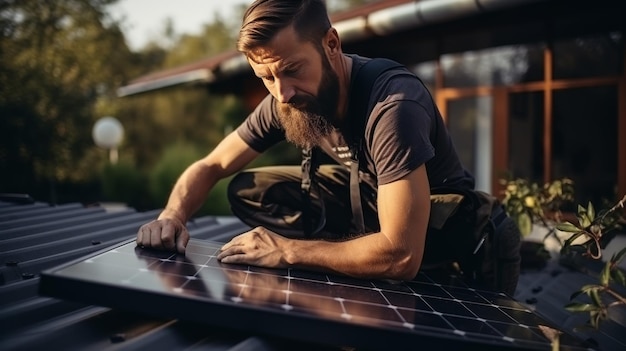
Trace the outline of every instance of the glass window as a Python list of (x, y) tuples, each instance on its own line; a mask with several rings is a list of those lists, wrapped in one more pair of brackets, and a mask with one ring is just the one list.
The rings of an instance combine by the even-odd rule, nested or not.
[(544, 160), (544, 153), (543, 140), (544, 130), (543, 119), (544, 101), (542, 92), (533, 92), (531, 93), (516, 93), (510, 94), (509, 105), (509, 128), (508, 132), (509, 138), (509, 152), (508, 169), (506, 170), (512, 178), (523, 178), (539, 184), (543, 184)]
[(509, 46), (494, 48), (478, 51), (470, 51), (458, 54), (442, 55), (441, 62), (445, 87), (467, 87), (512, 85), (518, 83), (543, 80), (543, 45), (521, 45), (519, 46)]
[(560, 90), (554, 92), (554, 102), (552, 136), (552, 173), (554, 179), (565, 177), (571, 178), (574, 182), (577, 203), (585, 205), (591, 200), (597, 207), (601, 204), (602, 198), (613, 202), (616, 196), (617, 176), (617, 133), (617, 113), (618, 95), (616, 86), (595, 87)]
[(476, 182), (476, 189), (491, 192), (492, 147), (492, 96), (481, 96), (479, 97), (473, 97), (448, 100), (448, 117), (447, 121), (450, 134), (460, 159), (466, 169), (474, 175)]
[(618, 31), (595, 36), (580, 38), (564, 41), (555, 42), (553, 51), (554, 55), (554, 79), (577, 78), (594, 77), (620, 74), (622, 70), (623, 58), (623, 36)]

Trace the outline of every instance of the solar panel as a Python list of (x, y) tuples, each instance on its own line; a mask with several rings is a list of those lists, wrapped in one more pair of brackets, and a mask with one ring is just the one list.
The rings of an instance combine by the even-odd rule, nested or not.
[[(43, 295), (117, 308), (129, 309), (144, 313), (204, 323), (215, 326), (232, 328), (256, 335), (264, 335), (314, 343), (372, 349), (395, 349), (409, 346), (466, 348), (479, 345), (481, 350), (498, 349), (550, 350), (550, 342), (541, 329), (545, 327), (556, 329), (545, 320), (507, 295), (472, 288), (451, 276), (442, 281), (422, 272), (414, 281), (398, 282), (379, 280), (364, 280), (295, 269), (268, 269), (244, 265), (224, 264), (217, 261), (216, 256), (223, 243), (192, 239), (184, 255), (138, 247), (132, 240), (42, 273), (39, 288)], [(562, 334), (560, 340), (561, 351), (590, 349), (583, 342), (567, 334)]]

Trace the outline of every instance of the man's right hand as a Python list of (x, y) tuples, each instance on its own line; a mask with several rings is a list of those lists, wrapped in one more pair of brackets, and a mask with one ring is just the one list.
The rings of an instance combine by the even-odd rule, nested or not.
[(185, 249), (190, 237), (187, 228), (182, 222), (177, 219), (171, 218), (163, 218), (145, 224), (139, 228), (136, 239), (137, 245), (144, 247), (149, 247), (161, 250), (175, 250), (181, 253), (185, 254)]

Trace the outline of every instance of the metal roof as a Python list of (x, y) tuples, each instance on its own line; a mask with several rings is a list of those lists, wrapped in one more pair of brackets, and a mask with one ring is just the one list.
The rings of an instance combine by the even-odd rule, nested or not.
[[(181, 320), (169, 319), (40, 296), (38, 292), (39, 272), (132, 238), (142, 224), (155, 217), (159, 211), (138, 212), (127, 207), (86, 206), (76, 203), (52, 205), (35, 201), (0, 201), (0, 309), (0, 350), (72, 349), (125, 350), (145, 349), (158, 350), (184, 349), (223, 350), (248, 350), (319, 349), (319, 347), (305, 343), (300, 344), (283, 340), (270, 340), (225, 329), (217, 329)], [(626, 350), (626, 309), (618, 310), (609, 321), (604, 323), (600, 331), (578, 332), (574, 329), (586, 322), (586, 314), (572, 314), (563, 309), (573, 291), (585, 284), (593, 281), (597, 266), (587, 267), (587, 271), (572, 270), (552, 261), (540, 269), (530, 269), (523, 272), (515, 298), (554, 324), (571, 333), (589, 341), (601, 350)], [(225, 241), (248, 227), (233, 216), (203, 216), (192, 220), (187, 224), (193, 238)]]

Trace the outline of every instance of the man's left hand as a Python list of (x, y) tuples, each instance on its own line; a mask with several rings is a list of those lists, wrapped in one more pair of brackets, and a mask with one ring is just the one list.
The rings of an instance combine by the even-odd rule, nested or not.
[(284, 249), (287, 245), (288, 239), (265, 228), (258, 227), (237, 236), (223, 246), (217, 257), (218, 260), (224, 263), (245, 264), (264, 267), (277, 268), (284, 268), (288, 267), (288, 263), (285, 257)]

